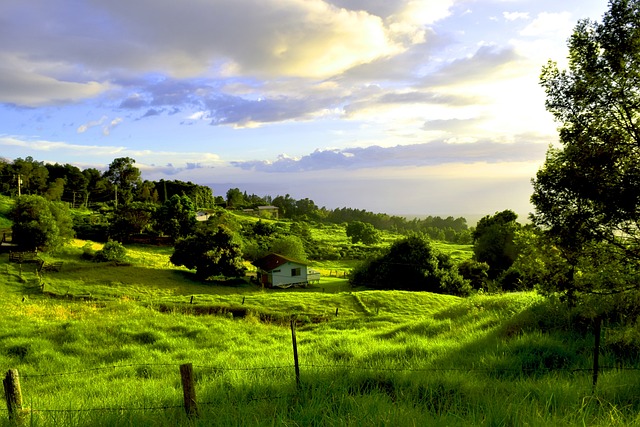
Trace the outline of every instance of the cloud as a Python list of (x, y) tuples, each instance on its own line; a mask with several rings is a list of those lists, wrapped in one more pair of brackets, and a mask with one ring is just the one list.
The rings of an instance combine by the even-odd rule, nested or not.
[(555, 13), (551, 13), (543, 12), (538, 15), (538, 17), (519, 33), (524, 36), (535, 37), (541, 36), (548, 37), (552, 35), (561, 36), (568, 34), (570, 34), (575, 24), (570, 13), (569, 12)]
[[(95, 164), (108, 164), (116, 157), (131, 157), (136, 159), (136, 166), (142, 169), (155, 164), (167, 164), (171, 162), (176, 163), (176, 159), (180, 159), (184, 166), (178, 167), (171, 166), (172, 170), (194, 169), (196, 165), (203, 168), (208, 167), (217, 167), (224, 163), (218, 154), (206, 152), (184, 151), (154, 151), (123, 146), (103, 145), (92, 145), (74, 144), (62, 141), (52, 141), (34, 138), (0, 135), (0, 152), (9, 154), (15, 152), (15, 157), (24, 156), (25, 151), (33, 152), (33, 158), (46, 159), (63, 163), (72, 162), (78, 158), (82, 158), (84, 162)], [(115, 126), (120, 123), (118, 118), (110, 122), (108, 126)]]
[(430, 143), (399, 146), (386, 148), (375, 146), (337, 150), (317, 150), (310, 154), (297, 158), (292, 158), (284, 155), (273, 161), (261, 161), (231, 162), (234, 166), (247, 170), (276, 173), (326, 170), (397, 167), (416, 167), (454, 163), (468, 163), (485, 162), (489, 163), (529, 161), (543, 158), (548, 145), (537, 142), (500, 143), (485, 141), (466, 144), (453, 144), (441, 141)]
[(77, 128), (77, 133), (83, 133), (93, 127), (102, 125), (108, 118), (107, 116), (103, 116), (98, 120), (91, 121), (81, 125)]
[(503, 12), (503, 17), (508, 21), (513, 21), (521, 19), (524, 20), (528, 20), (529, 18), (529, 13), (527, 12)]
[(484, 80), (495, 78), (500, 73), (508, 73), (517, 72), (518, 68), (516, 65), (524, 60), (513, 47), (500, 47), (487, 45), (479, 47), (477, 51), (471, 56), (454, 60), (445, 65), (435, 72), (423, 78), (424, 84), (431, 87), (436, 86), (456, 84), (464, 81), (466, 85), (477, 84)]
[(103, 127), (103, 135), (105, 136), (109, 136), (112, 130), (122, 122), (124, 120), (123, 119), (119, 117), (115, 119), (114, 119), (107, 125)]
[(108, 83), (99, 83), (94, 81), (82, 82), (64, 81), (18, 68), (12, 68), (0, 67), (0, 103), (12, 104), (29, 107), (37, 107), (49, 105), (58, 105), (70, 103), (89, 98), (93, 98), (110, 90), (112, 86)]

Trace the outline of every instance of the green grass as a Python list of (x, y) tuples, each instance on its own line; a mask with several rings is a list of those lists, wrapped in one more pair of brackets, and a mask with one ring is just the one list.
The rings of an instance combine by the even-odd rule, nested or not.
[(0, 230), (5, 229), (11, 227), (12, 223), (8, 216), (13, 205), (13, 200), (7, 197), (0, 197)]
[[(573, 333), (564, 308), (533, 293), (478, 296), (465, 299), (438, 294), (350, 289), (342, 278), (324, 278), (319, 286), (297, 290), (265, 290), (246, 283), (204, 284), (191, 280), (191, 272), (168, 265), (169, 248), (129, 247), (130, 266), (105, 265), (80, 260), (82, 241), (58, 253), (45, 255), (49, 261), (63, 260), (63, 270), (36, 277), (34, 266), (9, 264), (6, 255), (0, 255), (0, 365), (20, 371), (24, 405), (26, 421), (35, 426), (154, 425), (505, 425), (638, 425), (640, 372), (633, 370), (603, 370), (596, 391), (592, 392), (590, 368), (593, 339), (590, 333)], [(183, 412), (179, 364), (193, 363), (201, 417), (190, 422)], [(289, 318), (296, 318), (298, 350), (301, 366), (301, 387), (296, 389)], [(604, 350), (601, 365), (613, 366), (618, 362)], [(69, 300), (52, 297), (90, 295), (91, 300)], [(6, 411), (0, 411), (0, 425), (8, 425)], [(202, 314), (209, 308), (222, 308), (217, 315)], [(334, 263), (322, 267), (346, 268)], [(51, 296), (41, 293), (40, 282)]]

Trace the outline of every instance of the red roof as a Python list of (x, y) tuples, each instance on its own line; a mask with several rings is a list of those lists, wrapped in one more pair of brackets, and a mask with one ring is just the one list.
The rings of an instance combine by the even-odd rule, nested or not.
[(306, 263), (288, 258), (278, 254), (272, 253), (268, 255), (253, 262), (253, 265), (265, 271), (270, 271), (281, 266), (282, 265), (290, 262), (303, 265), (307, 265)]

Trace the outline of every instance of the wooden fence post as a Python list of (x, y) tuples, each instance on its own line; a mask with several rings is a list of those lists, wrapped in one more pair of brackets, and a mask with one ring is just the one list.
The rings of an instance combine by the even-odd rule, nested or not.
[(601, 315), (595, 318), (594, 331), (595, 340), (593, 354), (593, 370), (592, 383), (594, 390), (597, 384), (599, 369), (599, 355), (600, 351), (601, 331), (601, 326), (602, 320)]
[(298, 357), (297, 344), (295, 329), (295, 319), (291, 319), (291, 326), (292, 340), (294, 360), (295, 374), (296, 386), (298, 390), (300, 387), (300, 373)]
[(12, 369), (7, 372), (3, 383), (9, 419), (14, 420), (19, 417), (19, 412), (22, 408), (22, 398), (20, 385), (18, 371), (17, 369)]
[(194, 381), (193, 376), (193, 367), (191, 363), (180, 365), (180, 369), (183, 392), (185, 411), (189, 417), (198, 417), (198, 411)]

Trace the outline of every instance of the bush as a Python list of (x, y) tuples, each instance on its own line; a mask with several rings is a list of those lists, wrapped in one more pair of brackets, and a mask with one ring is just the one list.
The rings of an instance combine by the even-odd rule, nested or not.
[(94, 260), (98, 262), (121, 262), (125, 260), (126, 254), (126, 248), (119, 242), (112, 241), (106, 243), (103, 248), (95, 253)]
[(416, 291), (425, 291), (463, 296), (469, 294), (471, 290), (469, 283), (458, 272), (456, 267), (448, 255), (440, 252), (432, 246), (427, 237), (417, 235), (395, 242), (383, 255), (368, 260), (362, 265), (354, 270), (350, 278), (351, 284), (355, 286), (363, 285), (379, 289), (396, 289)]

